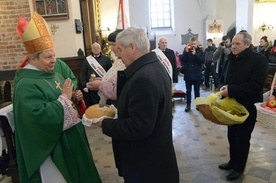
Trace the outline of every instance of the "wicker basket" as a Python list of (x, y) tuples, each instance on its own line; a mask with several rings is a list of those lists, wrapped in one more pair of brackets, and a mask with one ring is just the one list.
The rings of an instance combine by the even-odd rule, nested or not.
[[(268, 109), (266, 109), (260, 106), (264, 103), (255, 103), (255, 104), (257, 111), (257, 118), (256, 120), (263, 123), (265, 127), (270, 128), (276, 128), (276, 112), (272, 111)], [(276, 80), (276, 73), (275, 71), (274, 75), (271, 88), (269, 94), (269, 96), (273, 96), (272, 95), (274, 89), (274, 87)]]
[(204, 105), (204, 104), (202, 105), (198, 105), (196, 106), (197, 108), (201, 113), (204, 117), (206, 119), (214, 123), (221, 125), (226, 125), (228, 124), (224, 124), (219, 121), (212, 113), (211, 109), (209, 105)]
[(255, 119), (259, 122), (263, 123), (266, 128), (276, 128), (276, 112), (271, 111), (262, 107), (261, 106), (262, 103), (256, 103), (255, 105), (257, 109), (257, 119)]

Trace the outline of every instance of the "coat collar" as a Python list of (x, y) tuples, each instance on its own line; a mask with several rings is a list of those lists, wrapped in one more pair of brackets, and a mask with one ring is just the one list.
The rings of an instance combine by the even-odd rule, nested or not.
[(130, 65), (125, 69), (125, 74), (126, 78), (130, 78), (134, 73), (142, 67), (148, 64), (159, 61), (157, 57), (155, 52), (151, 52), (149, 53), (148, 53), (142, 56), (136, 60)]
[(233, 55), (232, 51), (230, 55), (228, 56), (233, 59), (238, 58), (243, 58), (247, 55), (249, 55), (247, 54), (253, 51), (252, 46), (248, 47), (250, 48), (247, 48), (243, 51), (237, 56)]

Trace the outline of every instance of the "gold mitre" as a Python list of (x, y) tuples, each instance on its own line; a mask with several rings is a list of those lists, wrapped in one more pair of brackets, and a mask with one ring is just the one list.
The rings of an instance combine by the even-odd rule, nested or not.
[(40, 15), (35, 11), (30, 21), (30, 22), (21, 17), (18, 22), (17, 29), (18, 33), (22, 40), (26, 49), (28, 54), (30, 54), (40, 52), (46, 50), (51, 49), (54, 47), (50, 33), (46, 22), (42, 16)]

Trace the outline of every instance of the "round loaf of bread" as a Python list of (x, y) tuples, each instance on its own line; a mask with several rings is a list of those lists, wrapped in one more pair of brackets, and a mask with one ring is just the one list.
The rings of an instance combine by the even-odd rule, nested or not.
[(103, 116), (112, 117), (112, 119), (115, 115), (115, 111), (113, 107), (107, 106), (100, 107), (99, 104), (95, 104), (91, 106), (87, 109), (86, 108), (85, 114), (88, 119), (97, 118), (99, 118)]

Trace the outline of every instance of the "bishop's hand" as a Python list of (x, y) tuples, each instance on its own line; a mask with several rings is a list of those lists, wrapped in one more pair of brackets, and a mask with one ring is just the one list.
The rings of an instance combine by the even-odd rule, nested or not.
[(69, 99), (73, 98), (72, 97), (73, 88), (74, 84), (73, 86), (72, 81), (70, 78), (67, 78), (64, 83), (62, 89), (61, 93), (67, 97)]

